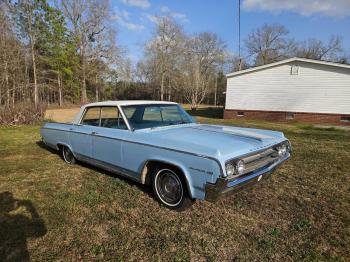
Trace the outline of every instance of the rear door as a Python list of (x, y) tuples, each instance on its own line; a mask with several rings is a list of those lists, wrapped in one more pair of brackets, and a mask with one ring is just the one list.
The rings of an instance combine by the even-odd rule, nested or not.
[(71, 127), (70, 137), (69, 137), (73, 152), (78, 158), (82, 158), (86, 159), (92, 157), (92, 135), (96, 133), (96, 129), (98, 129), (100, 122), (100, 115), (101, 107), (91, 107), (87, 108), (84, 114), (80, 123)]

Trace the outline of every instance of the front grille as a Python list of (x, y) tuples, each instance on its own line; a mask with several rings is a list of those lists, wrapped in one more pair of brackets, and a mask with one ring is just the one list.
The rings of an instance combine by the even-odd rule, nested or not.
[(278, 154), (276, 150), (272, 148), (270, 148), (263, 151), (242, 158), (245, 164), (245, 170), (244, 174), (247, 174), (260, 168), (268, 166), (275, 162), (278, 158)]

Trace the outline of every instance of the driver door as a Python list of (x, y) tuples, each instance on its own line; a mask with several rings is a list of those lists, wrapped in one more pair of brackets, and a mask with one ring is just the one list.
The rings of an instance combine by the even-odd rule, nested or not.
[(99, 125), (100, 119), (100, 107), (91, 107), (87, 108), (80, 123), (72, 126), (71, 130), (69, 137), (73, 153), (80, 159), (88, 159), (92, 157), (92, 136), (96, 131)]

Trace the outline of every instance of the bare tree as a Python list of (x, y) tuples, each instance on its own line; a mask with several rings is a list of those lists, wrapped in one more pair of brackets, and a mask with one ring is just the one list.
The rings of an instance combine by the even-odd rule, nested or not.
[(152, 80), (159, 83), (160, 87), (160, 99), (163, 100), (165, 99), (165, 87), (168, 83), (168, 95), (171, 90), (171, 81), (173, 73), (176, 71), (174, 67), (178, 65), (176, 61), (178, 59), (182, 49), (185, 37), (182, 29), (180, 25), (175, 22), (172, 18), (168, 17), (163, 17), (158, 19), (157, 27), (153, 38), (150, 43), (146, 44), (145, 56), (145, 60), (147, 60), (147, 65), (152, 63), (157, 66), (152, 68), (153, 74), (152, 73), (153, 79)]
[(336, 62), (341, 61), (343, 48), (342, 47), (342, 41), (341, 37), (337, 36), (332, 36), (328, 42), (329, 43), (325, 43), (320, 40), (311, 38), (299, 44), (297, 52), (297, 56), (307, 58), (319, 60), (327, 60)]
[(28, 41), (30, 50), (32, 65), (33, 72), (34, 90), (34, 102), (35, 106), (38, 106), (39, 100), (38, 80), (37, 71), (37, 63), (36, 44), (38, 36), (40, 32), (40, 25), (42, 21), (43, 8), (45, 4), (45, 1), (27, 0), (22, 0), (20, 1), (8, 2), (8, 6), (12, 12), (14, 18), (19, 26), (20, 31), (24, 41)]
[(81, 83), (81, 99), (83, 103), (87, 101), (86, 83), (87, 79), (87, 63), (88, 55), (87, 51), (90, 45), (95, 45), (99, 35), (103, 33), (106, 29), (106, 21), (108, 18), (108, 14), (109, 2), (106, 0), (101, 1), (97, 0), (62, 0), (62, 8), (65, 15), (73, 28), (74, 35), (76, 39), (80, 57)]
[(188, 40), (186, 54), (186, 59), (184, 65), (185, 70), (183, 75), (184, 79), (184, 94), (187, 101), (191, 104), (191, 108), (196, 109), (198, 105), (202, 103), (210, 88), (216, 80), (217, 69), (218, 65), (224, 62), (226, 44), (218, 38), (216, 34), (205, 32), (194, 36)]
[(16, 95), (21, 99), (25, 98), (23, 94), (26, 90), (24, 90), (25, 81), (27, 74), (24, 69), (27, 68), (25, 50), (22, 46), (20, 42), (16, 37), (14, 30), (13, 24), (10, 23), (14, 20), (9, 19), (9, 15), (5, 12), (8, 11), (6, 6), (0, 3), (0, 24), (2, 25), (0, 28), (0, 106), (4, 103), (8, 107), (10, 106), (10, 102), (12, 102), (12, 106), (14, 106)]
[(226, 63), (228, 66), (228, 71), (231, 72), (235, 72), (240, 70), (244, 70), (250, 67), (246, 59), (245, 58), (241, 58), (235, 55), (229, 55), (228, 54)]
[(115, 67), (120, 64), (122, 64), (123, 58), (123, 53), (121, 49), (117, 47), (115, 40), (116, 33), (112, 27), (106, 27), (104, 31), (98, 34), (94, 40), (88, 45), (86, 50), (87, 72), (87, 76), (90, 80), (90, 83), (94, 83), (95, 93), (95, 100), (98, 101), (100, 96), (99, 94), (102, 88), (103, 84), (103, 80), (105, 73), (109, 73), (109, 67)]
[(294, 52), (295, 48), (295, 44), (293, 40), (287, 38), (289, 32), (284, 26), (276, 24), (272, 25), (266, 25), (266, 24), (250, 33), (245, 41), (245, 45), (247, 49), (248, 54), (255, 59), (255, 65), (262, 65), (270, 63), (281, 60), (289, 56)]

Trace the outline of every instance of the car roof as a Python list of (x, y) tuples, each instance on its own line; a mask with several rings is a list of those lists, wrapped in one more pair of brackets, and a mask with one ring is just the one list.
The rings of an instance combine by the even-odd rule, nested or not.
[(84, 105), (84, 107), (103, 106), (122, 106), (135, 105), (154, 104), (176, 104), (175, 102), (161, 101), (143, 100), (119, 100), (117, 101), (107, 101), (91, 103)]

